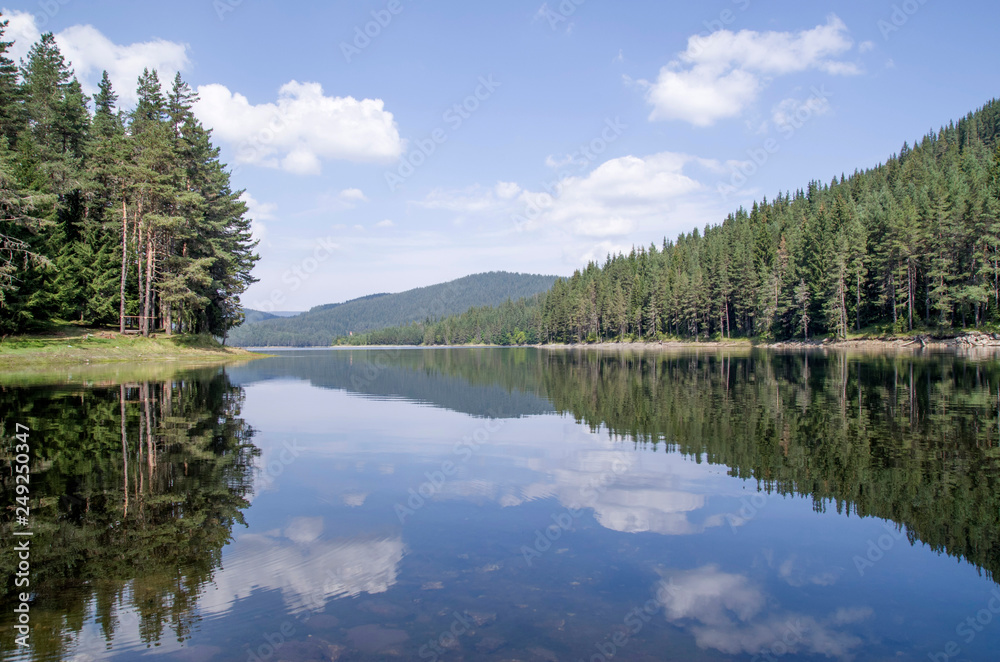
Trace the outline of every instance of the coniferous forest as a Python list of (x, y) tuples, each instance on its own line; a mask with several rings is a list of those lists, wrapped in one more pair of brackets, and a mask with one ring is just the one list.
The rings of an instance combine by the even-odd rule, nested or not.
[(943, 332), (1000, 323), (1000, 101), (996, 101), (903, 149), (878, 167), (765, 200), (731, 214), (723, 223), (680, 236), (677, 240), (608, 257), (603, 265), (593, 263), (560, 281), (543, 297), (502, 307), (474, 310), (459, 316), (352, 338), (350, 344), (461, 344), (471, 342), (574, 342), (676, 338), (700, 340), (746, 337), (766, 339), (809, 339), (821, 335), (844, 338), (851, 332), (905, 333), (910, 331)]
[(155, 71), (146, 70), (138, 80), (136, 107), (119, 110), (118, 97), (105, 71), (98, 92), (90, 99), (64, 59), (51, 33), (43, 35), (18, 67), (7, 55), (13, 42), (2, 41), (7, 22), (0, 22), (0, 334), (32, 331), (55, 319), (124, 327), (127, 316), (144, 336), (155, 330), (223, 336), (242, 319), (239, 297), (254, 280), (249, 273), (257, 260), (246, 205), (240, 201), (209, 134), (191, 112), (197, 97), (179, 75), (165, 89)]

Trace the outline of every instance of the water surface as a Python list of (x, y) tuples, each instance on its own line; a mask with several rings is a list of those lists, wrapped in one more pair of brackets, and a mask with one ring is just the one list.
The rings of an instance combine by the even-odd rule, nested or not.
[(240, 367), (0, 387), (4, 437), (3, 506), (14, 506), (8, 443), (17, 421), (32, 427), (32, 647), (19, 650), (12, 627), (15, 561), (9, 515), (4, 520), (0, 660), (93, 660), (696, 660), (993, 660), (1000, 639), (1000, 432), (1000, 363), (951, 355), (861, 356), (735, 351), (659, 353), (490, 349), (290, 351)]

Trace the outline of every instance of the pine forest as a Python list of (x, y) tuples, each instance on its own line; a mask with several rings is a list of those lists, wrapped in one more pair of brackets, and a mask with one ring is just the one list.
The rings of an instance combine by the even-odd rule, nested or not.
[(6, 54), (13, 43), (1, 41), (8, 22), (0, 22), (0, 334), (33, 331), (56, 319), (131, 328), (145, 336), (160, 328), (167, 333), (208, 333), (222, 338), (243, 319), (239, 296), (254, 281), (250, 271), (258, 259), (241, 191), (234, 191), (210, 134), (191, 113), (197, 97), (179, 74), (165, 90), (155, 71), (146, 70), (137, 82), (137, 104), (127, 112), (119, 109), (118, 98), (105, 71), (98, 93), (89, 99), (63, 57), (51, 33), (43, 35), (18, 67)]

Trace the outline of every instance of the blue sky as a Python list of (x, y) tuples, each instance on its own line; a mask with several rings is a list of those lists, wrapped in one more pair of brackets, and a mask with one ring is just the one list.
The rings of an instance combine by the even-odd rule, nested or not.
[(407, 0), (307, 3), (219, 0), (142, 3), (45, 0), (1, 5), (19, 56), (42, 31), (52, 31), (89, 91), (107, 68), (126, 106), (142, 65), (157, 67), (166, 81), (178, 70), (202, 96), (196, 110), (234, 170), (234, 186), (247, 191), (263, 256), (244, 304), (261, 309), (298, 310), (377, 292), (396, 292), (491, 269), (568, 275), (591, 259), (718, 222), (742, 204), (881, 162), (901, 146), (997, 97), (1000, 89), (993, 3), (929, 0), (803, 3), (726, 0), (698, 3), (590, 0), (470, 2)]

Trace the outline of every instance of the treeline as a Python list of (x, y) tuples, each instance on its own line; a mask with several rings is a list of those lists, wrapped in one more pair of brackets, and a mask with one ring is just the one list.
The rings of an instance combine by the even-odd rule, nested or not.
[[(444, 319), (468, 311), (474, 306), (500, 306), (506, 301), (532, 297), (550, 289), (557, 278), (553, 276), (534, 275), (503, 272), (491, 272), (473, 275), (445, 283), (419, 288), (396, 294), (373, 295), (343, 303), (317, 307), (306, 313), (290, 318), (272, 319), (254, 324), (245, 324), (232, 332), (231, 343), (237, 346), (329, 346), (333, 343), (350, 343), (361, 334), (391, 327), (401, 327), (394, 332), (409, 337), (414, 333), (409, 325), (431, 319)], [(441, 333), (442, 343), (446, 336)]]
[(406, 326), (378, 330), (366, 334), (337, 338), (334, 345), (351, 346), (376, 345), (380, 346), (445, 345), (483, 344), (504, 346), (542, 343), (543, 337), (542, 332), (541, 303), (546, 295), (540, 294), (529, 298), (523, 298), (516, 301), (508, 300), (496, 307), (488, 306), (473, 308), (462, 314), (436, 321), (428, 320)]
[(240, 201), (209, 134), (191, 112), (197, 97), (179, 75), (165, 93), (155, 71), (146, 70), (138, 81), (138, 103), (129, 113), (118, 109), (118, 98), (105, 71), (98, 93), (89, 99), (63, 57), (51, 32), (42, 36), (19, 67), (6, 55), (13, 43), (1, 40), (8, 22), (0, 21), (0, 333), (30, 331), (55, 318), (124, 326), (125, 316), (136, 316), (141, 333), (157, 330), (223, 335), (243, 319), (238, 296), (254, 281), (250, 274), (256, 260), (246, 205)]
[[(904, 332), (915, 330), (940, 331), (1000, 323), (1000, 101), (995, 100), (960, 121), (927, 135), (914, 147), (907, 146), (879, 167), (777, 197), (732, 214), (721, 224), (680, 236), (677, 240), (608, 257), (603, 266), (593, 262), (567, 279), (558, 281), (541, 303), (532, 328), (525, 328), (521, 317), (486, 311), (434, 323), (421, 342), (440, 345), (441, 329), (464, 328), (475, 319), (489, 320), (491, 324), (456, 337), (496, 336), (493, 320), (500, 319), (500, 338), (520, 330), (547, 343), (680, 338), (700, 340), (742, 337), (767, 339), (808, 338), (818, 335), (844, 337), (853, 331)], [(386, 337), (417, 338), (416, 330), (397, 330), (369, 338), (374, 345)]]

